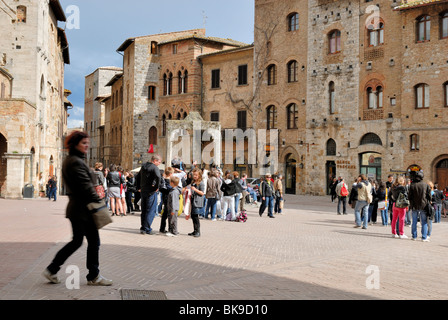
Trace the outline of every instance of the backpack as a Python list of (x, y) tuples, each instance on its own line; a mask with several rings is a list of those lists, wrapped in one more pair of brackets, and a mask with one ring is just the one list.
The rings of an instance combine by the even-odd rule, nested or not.
[(407, 208), (410, 204), (409, 200), (407, 199), (406, 195), (400, 192), (400, 193), (397, 200), (396, 199), (395, 206), (398, 208)]
[(341, 196), (345, 197), (346, 196), (348, 195), (348, 191), (346, 187), (345, 183), (343, 183), (340, 191)]

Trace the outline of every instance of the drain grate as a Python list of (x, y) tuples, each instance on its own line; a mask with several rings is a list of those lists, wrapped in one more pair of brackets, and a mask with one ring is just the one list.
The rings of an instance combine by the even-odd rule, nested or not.
[(121, 294), (122, 300), (168, 300), (164, 292), (162, 291), (139, 290), (131, 289), (121, 289)]

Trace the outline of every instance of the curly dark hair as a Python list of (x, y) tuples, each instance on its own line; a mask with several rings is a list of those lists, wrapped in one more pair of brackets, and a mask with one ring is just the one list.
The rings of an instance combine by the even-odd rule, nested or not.
[(70, 151), (74, 150), (75, 148), (80, 142), (81, 141), (86, 138), (89, 138), (89, 136), (86, 132), (80, 131), (73, 131), (71, 134), (66, 137), (64, 144), (65, 148), (69, 150)]

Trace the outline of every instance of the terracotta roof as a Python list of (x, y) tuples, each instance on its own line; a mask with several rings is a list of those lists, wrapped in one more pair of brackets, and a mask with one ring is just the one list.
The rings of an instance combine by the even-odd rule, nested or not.
[(401, 5), (398, 6), (393, 9), (396, 10), (406, 10), (415, 8), (425, 6), (442, 3), (447, 3), (448, 1), (448, 0), (403, 0)]
[(229, 53), (238, 52), (246, 50), (252, 50), (254, 46), (253, 44), (249, 45), (248, 45), (240, 47), (222, 50), (205, 54), (200, 55), (198, 58), (202, 59), (202, 58), (216, 55)]
[(216, 42), (225, 44), (237, 47), (241, 47), (249, 45), (248, 44), (231, 39), (227, 39), (216, 37), (211, 37), (196, 35), (189, 35), (185, 36), (171, 39), (167, 41), (161, 42), (158, 44), (161, 45), (186, 40), (195, 39)]

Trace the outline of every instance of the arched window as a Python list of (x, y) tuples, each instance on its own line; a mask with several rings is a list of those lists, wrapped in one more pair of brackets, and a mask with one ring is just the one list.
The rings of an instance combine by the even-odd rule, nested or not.
[(419, 149), (419, 135), (417, 134), (412, 134), (410, 137), (410, 150), (413, 151), (418, 151)]
[(299, 26), (299, 17), (298, 13), (290, 13), (292, 14), (288, 15), (288, 31), (293, 31), (298, 30)]
[(441, 21), (440, 25), (441, 31), (440, 29), (441, 34), (441, 38), (448, 38), (448, 11), (447, 11), (441, 14)]
[(336, 144), (335, 140), (330, 138), (327, 142), (326, 145), (326, 155), (329, 156), (335, 156), (336, 154)]
[(288, 74), (288, 81), (289, 83), (298, 81), (298, 64), (296, 60), (292, 60), (287, 64)]
[(163, 76), (163, 95), (166, 96), (168, 92), (168, 87), (167, 76), (165, 73)]
[(172, 85), (173, 75), (170, 71), (167, 81), (167, 95), (172, 95)]
[(149, 145), (154, 144), (152, 145), (157, 145), (157, 128), (153, 126), (149, 130), (148, 136), (149, 134)]
[(368, 133), (364, 135), (361, 140), (360, 145), (373, 144), (382, 145), (382, 143), (381, 138), (377, 135), (373, 133)]
[(181, 71), (179, 71), (178, 74), (178, 94), (182, 94), (183, 92), (183, 76)]
[(275, 85), (276, 83), (276, 65), (272, 64), (267, 67), (268, 81), (268, 85)]
[(288, 105), (287, 110), (287, 128), (290, 129), (297, 129), (298, 127), (298, 108), (296, 104), (295, 103), (291, 103), (293, 104)]
[(430, 27), (431, 23), (429, 15), (425, 15), (418, 18), (417, 19), (417, 31), (416, 29), (417, 35), (417, 42), (422, 42), (431, 40), (430, 39)]
[(375, 23), (375, 20), (372, 20), (371, 24), (367, 27), (368, 34), (369, 46), (376, 46), (380, 45), (384, 43), (384, 23), (380, 21)]
[(162, 136), (166, 136), (167, 123), (166, 122), (166, 116), (164, 113), (162, 116)]
[(21, 22), (26, 23), (27, 13), (27, 8), (24, 6), (18, 6), (17, 9), (17, 22)]
[(328, 34), (329, 48), (329, 53), (332, 54), (337, 53), (341, 51), (341, 31), (339, 30), (333, 30)]
[(189, 71), (185, 70), (183, 80), (183, 93), (188, 93), (188, 72)]
[(273, 104), (266, 109), (267, 113), (267, 130), (274, 129), (276, 128), (277, 122), (277, 111), (275, 106)]
[(383, 106), (383, 90), (382, 86), (379, 85), (375, 87), (369, 86), (367, 89), (367, 93), (366, 91), (367, 97), (368, 109), (373, 109), (382, 108)]
[(416, 109), (429, 108), (430, 104), (429, 85), (422, 83), (415, 86), (415, 107)]
[(333, 81), (330, 81), (328, 89), (329, 95), (329, 108), (330, 114), (334, 114), (335, 112), (335, 85)]

